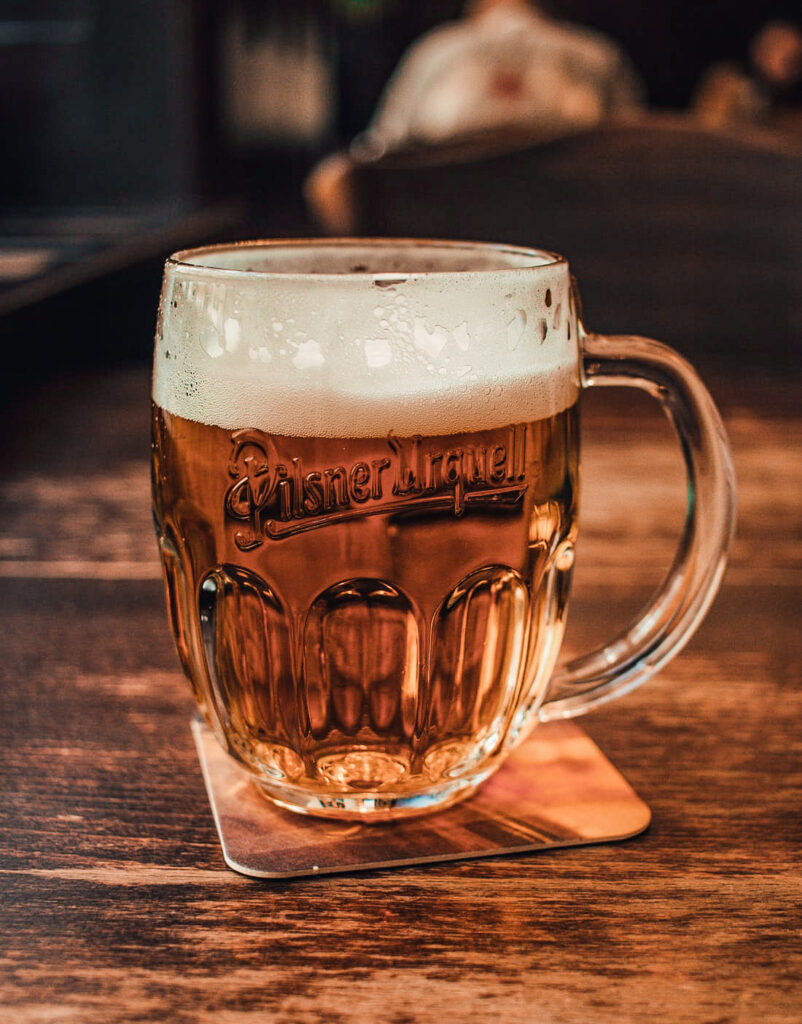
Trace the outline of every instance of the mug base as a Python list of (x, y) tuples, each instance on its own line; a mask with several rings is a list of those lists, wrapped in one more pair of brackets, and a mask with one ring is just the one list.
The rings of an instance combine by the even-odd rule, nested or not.
[(466, 778), (451, 780), (420, 792), (395, 792), (386, 790), (342, 793), (321, 791), (317, 793), (291, 785), (269, 782), (254, 778), (258, 791), (273, 803), (294, 813), (338, 820), (377, 824), (411, 818), (445, 809), (473, 794), (480, 784), (492, 774), (497, 765), (493, 764)]

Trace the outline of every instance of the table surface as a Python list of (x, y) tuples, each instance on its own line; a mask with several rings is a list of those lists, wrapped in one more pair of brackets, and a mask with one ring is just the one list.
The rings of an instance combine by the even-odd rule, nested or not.
[[(653, 1014), (673, 1022), (797, 1022), (802, 1014), (800, 915), (800, 521), (802, 426), (799, 378), (711, 379), (731, 435), (740, 490), (739, 527), (724, 587), (700, 630), (681, 655), (640, 690), (589, 715), (582, 724), (652, 808), (654, 821), (646, 834), (622, 843), (466, 862), (278, 882), (259, 882), (233, 874), (223, 863), (189, 731), (192, 703), (169, 636), (149, 507), (148, 373), (144, 368), (97, 373), (44, 385), (8, 414), (0, 493), (0, 602), (2, 609), (0, 760), (5, 798), (0, 805), (0, 1017), (18, 1024), (168, 1021), (437, 1022), (451, 1019), (620, 1023)], [(583, 523), (566, 648), (576, 652), (616, 630), (647, 598), (668, 564), (683, 512), (681, 457), (667, 424), (643, 395), (607, 391), (588, 394), (583, 418)]]

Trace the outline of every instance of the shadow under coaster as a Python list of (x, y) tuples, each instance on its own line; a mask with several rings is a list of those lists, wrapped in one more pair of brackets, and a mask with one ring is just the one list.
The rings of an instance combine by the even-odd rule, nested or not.
[(648, 828), (651, 811), (586, 733), (572, 722), (543, 723), (469, 799), (438, 813), (389, 823), (341, 822), (293, 813), (277, 807), (264, 796), (243, 768), (223, 751), (206, 725), (196, 718), (192, 729), (225, 861), (232, 869), (248, 876), (273, 879), (404, 866), (443, 861), (478, 858), (621, 840), (634, 836)]

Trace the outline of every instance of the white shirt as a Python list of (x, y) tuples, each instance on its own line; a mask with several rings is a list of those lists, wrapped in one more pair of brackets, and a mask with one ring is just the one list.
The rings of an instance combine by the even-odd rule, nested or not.
[(622, 51), (603, 35), (577, 26), (555, 22), (528, 8), (503, 6), (492, 8), (476, 18), (439, 27), (426, 34), (406, 52), (389, 82), (367, 133), (369, 143), (387, 150), (409, 142), (437, 142), (473, 131), (528, 125), (559, 129), (593, 124), (612, 113), (639, 108), (640, 87)]

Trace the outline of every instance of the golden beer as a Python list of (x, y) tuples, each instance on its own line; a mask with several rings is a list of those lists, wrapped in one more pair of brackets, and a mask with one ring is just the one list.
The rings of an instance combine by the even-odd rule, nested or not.
[[(216, 723), (229, 748), (279, 795), (300, 785), (325, 800), (344, 794), (401, 794), (446, 785), (490, 764), (517, 713), (523, 716), (559, 650), (575, 528), (577, 451), (575, 408), (544, 419), (484, 431), (432, 437), (308, 438), (277, 436), (251, 429), (231, 431), (190, 421), (153, 406), (154, 492), (172, 628), (184, 664), (206, 716)], [(540, 668), (524, 673), (525, 660)]]

